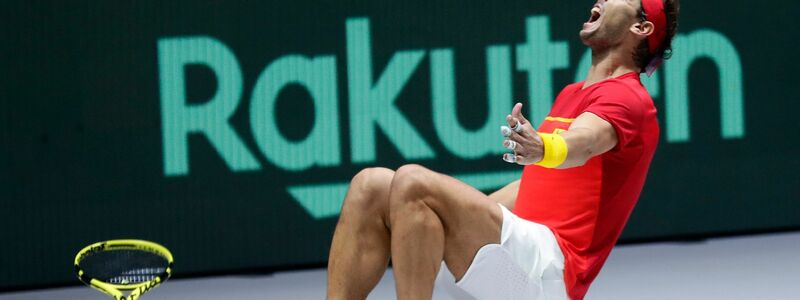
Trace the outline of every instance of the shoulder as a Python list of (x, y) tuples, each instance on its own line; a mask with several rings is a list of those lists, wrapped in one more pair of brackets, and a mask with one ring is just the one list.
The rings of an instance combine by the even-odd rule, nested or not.
[(582, 88), (583, 84), (584, 86), (585, 81), (581, 81), (579, 82), (571, 83), (565, 87), (565, 90), (573, 90)]
[(609, 80), (599, 84), (592, 92), (593, 96), (600, 97), (606, 97), (621, 98), (618, 100), (637, 100), (642, 101), (641, 97), (637, 87), (628, 82), (621, 80)]
[(607, 120), (616, 118), (634, 124), (639, 124), (645, 120), (645, 117), (656, 111), (655, 107), (645, 88), (642, 86), (637, 77), (627, 76), (628, 78), (613, 79), (597, 84), (596, 88), (591, 91), (591, 95), (589, 95), (587, 111), (597, 114)]
[(592, 92), (591, 98), (593, 102), (597, 101), (602, 102), (613, 102), (630, 108), (639, 111), (644, 111), (649, 109), (654, 106), (652, 100), (647, 91), (637, 78), (626, 78), (610, 80), (600, 83)]
[(583, 80), (582, 82), (578, 82), (569, 84), (567, 86), (562, 89), (558, 96), (560, 97), (561, 96), (569, 94), (573, 94), (581, 89), (584, 83)]

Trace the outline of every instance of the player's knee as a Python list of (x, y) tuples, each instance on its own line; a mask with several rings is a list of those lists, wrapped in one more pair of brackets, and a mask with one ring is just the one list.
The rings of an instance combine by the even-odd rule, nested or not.
[(406, 192), (423, 193), (427, 191), (427, 187), (431, 182), (432, 178), (431, 177), (432, 171), (419, 165), (413, 164), (409, 164), (398, 168), (392, 182), (392, 192)]
[(343, 205), (342, 213), (363, 212), (371, 212), (378, 208), (382, 205), (381, 201), (385, 201), (388, 196), (389, 189), (394, 175), (394, 171), (384, 168), (365, 168), (355, 175), (351, 181), (347, 197)]
[(358, 192), (372, 196), (373, 195), (383, 193), (387, 193), (393, 179), (395, 172), (386, 168), (375, 167), (373, 168), (365, 168), (355, 175), (351, 181), (351, 189), (357, 189)]

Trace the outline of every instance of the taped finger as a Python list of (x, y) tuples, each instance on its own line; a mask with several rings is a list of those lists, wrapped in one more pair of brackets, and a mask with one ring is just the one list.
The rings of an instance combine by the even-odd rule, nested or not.
[(501, 131), (501, 134), (505, 137), (509, 137), (514, 132), (507, 126), (502, 126), (500, 127)]
[(517, 118), (516, 123), (513, 127), (510, 128), (510, 129), (518, 133), (522, 132), (523, 128), (521, 123)]
[(517, 148), (518, 143), (512, 140), (506, 139), (505, 141), (504, 139), (503, 146), (506, 148), (510, 150), (515, 150), (516, 146)]
[(517, 156), (513, 153), (505, 153), (503, 156), (503, 160), (509, 163), (516, 163), (517, 161)]

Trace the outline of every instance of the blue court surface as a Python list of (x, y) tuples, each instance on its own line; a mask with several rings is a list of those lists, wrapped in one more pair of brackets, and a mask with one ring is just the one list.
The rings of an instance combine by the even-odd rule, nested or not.
[[(800, 232), (786, 233), (712, 239), (698, 242), (682, 243), (672, 242), (617, 246), (585, 299), (800, 299)], [(141, 298), (146, 300), (251, 299), (324, 299), (325, 293), (326, 273), (324, 269), (283, 272), (260, 276), (227, 276), (208, 278), (171, 280)], [(85, 286), (70, 287), (0, 294), (0, 300), (77, 299), (111, 299)], [(368, 299), (395, 299), (392, 273), (390, 269)], [(452, 299), (437, 289), (433, 299)]]

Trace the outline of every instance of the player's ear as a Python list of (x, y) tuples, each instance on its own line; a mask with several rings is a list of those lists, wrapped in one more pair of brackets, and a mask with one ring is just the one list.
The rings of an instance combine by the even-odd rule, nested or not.
[(631, 25), (630, 30), (632, 33), (638, 36), (643, 39), (646, 38), (654, 32), (654, 25), (652, 22), (648, 21), (640, 21), (642, 22), (638, 22)]

